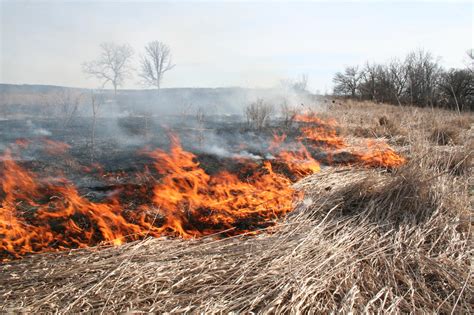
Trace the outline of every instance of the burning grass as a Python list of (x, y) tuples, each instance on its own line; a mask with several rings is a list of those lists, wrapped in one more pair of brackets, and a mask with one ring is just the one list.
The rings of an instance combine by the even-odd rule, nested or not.
[[(213, 235), (197, 239), (149, 238), (115, 247), (96, 247), (60, 253), (39, 254), (20, 260), (3, 263), (0, 279), (1, 310), (13, 312), (132, 312), (136, 311), (153, 312), (318, 312), (449, 312), (472, 313), (473, 282), (470, 274), (472, 249), (469, 240), (471, 236), (469, 178), (473, 170), (465, 164), (459, 172), (450, 162), (442, 161), (443, 151), (430, 145), (426, 138), (430, 127), (422, 128), (420, 122), (433, 113), (421, 112), (402, 121), (407, 127), (418, 125), (417, 136), (409, 134), (410, 142), (402, 148), (409, 162), (397, 168), (367, 169), (369, 163), (361, 159), (349, 166), (327, 167), (295, 184), (292, 189), (305, 192), (292, 211), (275, 225), (261, 228), (269, 233), (247, 233), (225, 238), (217, 238)], [(403, 115), (406, 110), (365, 105), (363, 110), (351, 103), (352, 109), (336, 108), (333, 113), (340, 123), (357, 116), (372, 115), (371, 111), (386, 110), (387, 120), (394, 119), (389, 115)], [(305, 152), (297, 150), (288, 155), (272, 152), (286, 158), (290, 169)], [(385, 161), (358, 150), (347, 153), (353, 158), (363, 154), (369, 161)], [(343, 145), (346, 151), (353, 139), (346, 139), (342, 142), (326, 142), (328, 146)], [(466, 163), (467, 159), (457, 159), (455, 165)], [(323, 138), (316, 141), (320, 147), (327, 139)], [(466, 147), (458, 152), (472, 154)], [(285, 140), (280, 137), (275, 141), (280, 144)], [(185, 168), (193, 170), (193, 164)]]
[[(37, 255), (28, 259), (3, 265), (2, 287), (9, 290), (1, 293), (5, 295), (4, 310), (33, 312), (124, 311), (169, 312), (266, 312), (317, 311), (420, 312), (429, 310), (443, 312), (472, 312), (469, 297), (472, 293), (469, 257), (472, 253), (467, 240), (469, 229), (464, 217), (453, 208), (445, 208), (437, 194), (445, 181), (425, 185), (421, 191), (391, 185), (395, 182), (405, 183), (404, 173), (389, 174), (376, 171), (343, 169), (328, 169), (301, 183), (311, 199), (284, 222), (273, 228), (272, 233), (258, 236), (240, 236), (218, 240), (211, 238), (189, 241), (162, 239), (149, 239), (117, 248), (97, 249), (60, 254)], [(413, 209), (408, 201), (414, 197), (422, 198)], [(382, 196), (370, 192), (370, 187), (377, 187)], [(422, 211), (407, 216), (407, 211)]]
[[(58, 175), (47, 173), (42, 176), (20, 166), (16, 161), (16, 155), (21, 156), (21, 150), (16, 144), (4, 152), (0, 182), (2, 202), (0, 209), (0, 233), (3, 237), (0, 243), (0, 259), (7, 260), (35, 253), (98, 245), (104, 242), (120, 245), (126, 242), (140, 239), (147, 235), (158, 237), (163, 235), (193, 238), (218, 233), (228, 236), (250, 232), (273, 225), (279, 219), (293, 210), (293, 203), (297, 202), (299, 194), (291, 187), (291, 183), (320, 170), (320, 161), (331, 165), (335, 163), (390, 168), (402, 165), (406, 160), (383, 142), (372, 140), (363, 141), (361, 148), (352, 148), (338, 135), (336, 122), (332, 120), (322, 120), (313, 114), (297, 117), (299, 136), (288, 140), (286, 134), (276, 135), (264, 150), (264, 156), (272, 155), (268, 159), (260, 157), (257, 161), (240, 156), (229, 157), (229, 162), (240, 165), (234, 170), (221, 169), (211, 175), (201, 166), (198, 156), (184, 149), (177, 136), (172, 134), (169, 152), (161, 149), (141, 151), (152, 159), (142, 172), (131, 176), (151, 178), (141, 188), (130, 190), (128, 185), (117, 186), (104, 200), (96, 201), (81, 194), (74, 182), (61, 175), (62, 170), (55, 171)], [(48, 154), (58, 154), (69, 148), (67, 144), (56, 143), (50, 140), (45, 142)], [(133, 206), (123, 202), (127, 196), (138, 201)], [(27, 148), (31, 142), (26, 142), (21, 148)]]

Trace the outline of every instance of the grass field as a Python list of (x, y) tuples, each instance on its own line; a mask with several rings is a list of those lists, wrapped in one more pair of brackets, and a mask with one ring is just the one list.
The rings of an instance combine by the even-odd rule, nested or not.
[(472, 177), (474, 115), (427, 108), (402, 107), (369, 103), (337, 101), (319, 115), (336, 119), (346, 139), (355, 144), (362, 138), (384, 137), (393, 148), (407, 158), (407, 163), (398, 169), (390, 170), (349, 167), (327, 167), (295, 184), (297, 188), (305, 192), (305, 198), (288, 217), (265, 233), (220, 239), (210, 237), (194, 240), (151, 238), (117, 247), (92, 248), (59, 253), (39, 254), (0, 265), (0, 312), (43, 312), (197, 312), (202, 313), (231, 312), (344, 312), (368, 312), (391, 313), (410, 312), (473, 313), (472, 243), (472, 200), (474, 192)]

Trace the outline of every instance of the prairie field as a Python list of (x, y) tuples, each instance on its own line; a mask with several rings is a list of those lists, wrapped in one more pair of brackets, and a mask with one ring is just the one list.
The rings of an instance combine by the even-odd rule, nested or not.
[(0, 314), (431, 314), (474, 314), (473, 239), (474, 175), (474, 62), (473, 1), (214, 1), (134, 1), (130, 0), (48, 1), (0, 0)]
[(91, 247), (39, 253), (0, 263), (0, 313), (57, 313), (98, 312), (215, 313), (350, 313), (473, 313), (474, 284), (472, 274), (472, 206), (474, 191), (472, 172), (474, 114), (440, 109), (390, 105), (336, 99), (315, 115), (323, 120), (336, 120), (338, 133), (350, 144), (355, 146), (368, 139), (382, 139), (405, 160), (403, 164), (393, 168), (338, 164), (327, 164), (318, 171), (295, 182), (292, 187), (303, 196), (294, 203), (293, 209), (270, 226), (237, 234), (207, 233), (201, 237), (149, 237), (145, 235), (138, 240), (115, 246), (103, 243)]

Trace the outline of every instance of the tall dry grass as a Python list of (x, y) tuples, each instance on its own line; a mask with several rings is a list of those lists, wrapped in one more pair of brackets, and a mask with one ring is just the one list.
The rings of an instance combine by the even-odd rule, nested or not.
[(265, 233), (254, 236), (242, 236), (224, 239), (210, 237), (193, 241), (166, 239), (149, 239), (115, 248), (78, 250), (67, 253), (38, 255), (1, 265), (0, 290), (2, 312), (128, 312), (217, 313), (226, 312), (289, 313), (365, 312), (390, 313), (410, 312), (473, 313), (473, 290), (471, 233), (472, 167), (471, 129), (460, 130), (460, 138), (465, 140), (464, 145), (435, 145), (429, 138), (433, 122), (446, 123), (456, 118), (443, 112), (381, 105), (350, 103), (333, 108), (327, 114), (335, 116), (348, 130), (357, 124), (367, 128), (379, 124), (380, 114), (407, 131), (407, 142), (397, 147), (409, 158), (406, 165), (394, 171), (353, 168), (328, 168), (296, 184), (297, 188), (306, 191), (305, 198), (285, 220)]

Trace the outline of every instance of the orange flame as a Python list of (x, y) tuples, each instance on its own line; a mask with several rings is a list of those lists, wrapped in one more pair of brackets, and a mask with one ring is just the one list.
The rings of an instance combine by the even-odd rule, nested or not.
[(64, 154), (69, 150), (71, 146), (68, 144), (63, 142), (50, 140), (50, 139), (45, 138), (44, 140), (43, 138), (44, 147), (45, 151), (51, 155), (60, 155)]
[(177, 235), (188, 238), (207, 235), (226, 230), (230, 230), (227, 234), (233, 235), (272, 225), (274, 220), (292, 210), (294, 192), (288, 179), (274, 172), (268, 160), (261, 166), (248, 164), (253, 174), (244, 180), (228, 172), (221, 172), (213, 176), (207, 175), (195, 160), (195, 156), (181, 148), (175, 137), (170, 154), (160, 150), (149, 153), (155, 160), (155, 169), (163, 176), (153, 188), (153, 195), (150, 203), (128, 213), (116, 199), (100, 203), (91, 201), (81, 196), (73, 185), (65, 180), (58, 180), (54, 182), (42, 182), (33, 174), (21, 168), (14, 160), (8, 150), (3, 157), (3, 166), (0, 187), (4, 194), (0, 210), (0, 256), (17, 258), (29, 253), (90, 246), (103, 242), (120, 244), (124, 241), (139, 239), (145, 235)]
[(299, 140), (308, 140), (319, 146), (326, 146), (326, 147), (338, 149), (346, 147), (344, 140), (337, 135), (337, 124), (335, 120), (323, 120), (317, 117), (313, 113), (306, 115), (296, 115), (295, 120), (299, 122), (307, 123), (307, 125), (301, 127), (302, 136)]
[[(320, 162), (313, 156), (313, 152), (322, 152), (330, 157), (339, 150), (347, 149), (347, 144), (338, 134), (337, 123), (320, 119), (314, 115), (299, 115), (296, 120), (301, 124), (296, 141), (288, 141), (287, 135), (275, 135), (267, 150), (274, 158), (260, 163), (239, 158), (240, 171), (230, 172), (225, 169), (211, 176), (203, 169), (194, 154), (183, 149), (177, 137), (171, 136), (171, 151), (156, 150), (146, 152), (154, 161), (148, 173), (133, 174), (141, 178), (155, 178), (150, 187), (144, 186), (135, 191), (128, 191), (125, 186), (106, 201), (95, 202), (79, 194), (79, 190), (65, 178), (45, 178), (22, 168), (8, 148), (0, 159), (0, 259), (18, 258), (33, 253), (91, 246), (103, 243), (119, 245), (125, 242), (142, 238), (146, 235), (155, 236), (169, 235), (190, 238), (219, 233), (234, 235), (241, 233), (253, 233), (257, 230), (273, 225), (277, 220), (292, 210), (295, 201), (301, 194), (294, 191), (291, 185), (293, 181), (320, 170)], [(395, 167), (404, 163), (405, 159), (397, 154), (385, 143), (369, 141), (363, 151), (351, 149), (352, 163), (373, 167)], [(57, 154), (64, 154), (70, 145), (49, 140), (44, 142), (48, 151)], [(131, 206), (120, 198), (139, 193), (141, 201), (139, 206)], [(105, 181), (110, 177), (102, 171), (98, 164), (90, 168), (82, 168), (87, 171), (98, 170)], [(14, 148), (26, 148), (29, 142), (21, 139)]]
[(367, 148), (367, 152), (363, 153), (359, 152), (354, 152), (353, 154), (358, 157), (362, 164), (373, 167), (396, 167), (404, 164), (406, 159), (399, 155), (391, 148), (385, 143), (381, 142), (377, 142), (370, 140), (366, 144)]
[(269, 151), (276, 154), (278, 160), (282, 161), (286, 166), (290, 172), (300, 178), (320, 171), (320, 163), (313, 158), (301, 141), (292, 144), (289, 148), (285, 148), (284, 143), (287, 138), (285, 134), (281, 135), (274, 134), (273, 139), (270, 144)]
[(224, 171), (213, 176), (207, 175), (195, 160), (196, 156), (182, 149), (177, 138), (173, 137), (171, 150), (169, 154), (160, 150), (153, 151), (149, 154), (155, 158), (155, 169), (165, 175), (158, 184), (154, 187), (153, 204), (166, 219), (165, 224), (161, 227), (160, 232), (166, 230), (184, 237), (195, 237), (217, 232), (221, 230), (232, 229), (246, 222), (264, 222), (275, 219), (292, 210), (292, 201), (294, 192), (288, 179), (273, 172), (271, 165), (267, 160), (259, 170), (255, 165), (248, 164), (248, 168), (253, 169), (254, 173), (244, 180), (240, 179), (237, 175)]

